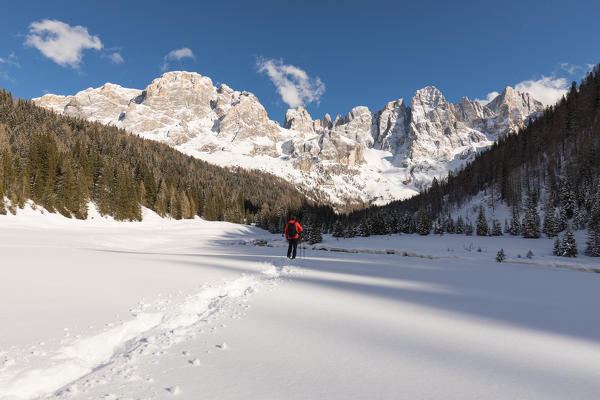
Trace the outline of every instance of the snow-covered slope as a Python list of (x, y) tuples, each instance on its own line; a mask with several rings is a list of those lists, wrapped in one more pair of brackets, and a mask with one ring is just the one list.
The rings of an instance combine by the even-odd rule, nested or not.
[(332, 120), (328, 113), (322, 120), (314, 120), (303, 107), (288, 110), (283, 126), (269, 119), (265, 109), (252, 93), (236, 91), (225, 85), (215, 87), (210, 78), (194, 73), (177, 71), (164, 73), (143, 90), (128, 89), (109, 83), (97, 89), (90, 88), (71, 96), (46, 95), (33, 100), (39, 105), (64, 114), (115, 125), (146, 138), (162, 141), (188, 154), (222, 166), (238, 166), (261, 169), (290, 180), (311, 197), (341, 205), (360, 201), (382, 203), (411, 196), (435, 177), (440, 177), (461, 166), (475, 155), (477, 151), (488, 146), (500, 137), (518, 128), (541, 111), (543, 106), (528, 94), (516, 92), (508, 86), (494, 101), (485, 106), (464, 97), (459, 104), (448, 103), (440, 91), (432, 86), (416, 91), (409, 108), (402, 99), (388, 103), (376, 114), (363, 106), (355, 107), (344, 117), (338, 115)]
[[(142, 222), (113, 222), (97, 216), (83, 222), (27, 208), (15, 216), (0, 216), (0, 248), (3, 256), (0, 277), (0, 400), (49, 399), (92, 400), (101, 399), (221, 399), (463, 399), (595, 399), (600, 391), (600, 320), (598, 314), (600, 275), (552, 267), (555, 263), (599, 267), (599, 260), (585, 256), (567, 260), (551, 255), (552, 241), (453, 235), (436, 236), (400, 235), (335, 240), (327, 234), (321, 248), (380, 250), (377, 254), (306, 250), (305, 258), (287, 261), (281, 237), (247, 226), (200, 220), (167, 220), (148, 213)], [(500, 247), (505, 249), (509, 261), (499, 265), (493, 258)], [(536, 254), (530, 259), (516, 258), (530, 249)], [(274, 246), (251, 246), (258, 240), (267, 240)], [(385, 254), (387, 248), (414, 255)]]

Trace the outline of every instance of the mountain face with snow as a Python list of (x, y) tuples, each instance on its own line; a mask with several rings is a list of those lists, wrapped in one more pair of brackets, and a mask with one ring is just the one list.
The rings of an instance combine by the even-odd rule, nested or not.
[(526, 93), (520, 93), (509, 87), (487, 105), (464, 98), (457, 104), (450, 104), (436, 87), (427, 87), (416, 92), (409, 107), (402, 99), (388, 103), (374, 114), (365, 106), (354, 107), (345, 117), (338, 115), (333, 119), (327, 114), (321, 119), (314, 120), (303, 107), (288, 110), (283, 126), (269, 119), (265, 109), (253, 94), (234, 90), (223, 84), (215, 88), (211, 79), (195, 73), (177, 71), (164, 73), (143, 90), (129, 89), (109, 83), (97, 89), (90, 88), (71, 96), (46, 95), (33, 100), (36, 104), (63, 114), (114, 125), (143, 137), (164, 142), (187, 154), (223, 166), (238, 166), (263, 170), (291, 181), (311, 197), (337, 205), (348, 205), (360, 202), (383, 203), (412, 196), (424, 185), (460, 167), (473, 158), (477, 151), (490, 145), (499, 138), (516, 130), (543, 111), (543, 105)]

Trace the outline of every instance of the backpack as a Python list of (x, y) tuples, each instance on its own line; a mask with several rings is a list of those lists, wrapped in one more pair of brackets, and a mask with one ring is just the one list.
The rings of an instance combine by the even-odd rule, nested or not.
[(292, 238), (298, 235), (298, 234), (295, 222), (290, 222), (288, 223), (287, 232), (287, 236), (290, 238)]

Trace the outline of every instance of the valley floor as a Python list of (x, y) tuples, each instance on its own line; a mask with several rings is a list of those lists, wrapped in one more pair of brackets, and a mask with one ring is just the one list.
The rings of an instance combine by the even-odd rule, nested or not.
[[(0, 399), (64, 398), (69, 399), (204, 399), (596, 399), (600, 389), (600, 274), (569, 269), (599, 270), (600, 260), (584, 257), (567, 259), (551, 256), (552, 243), (549, 239), (484, 238), (453, 235), (420, 237), (411, 235), (339, 240), (330, 237), (292, 262), (285, 258), (282, 238), (255, 228), (219, 222), (162, 220), (148, 213), (143, 223), (118, 223), (98, 217), (87, 221), (74, 221), (25, 209), (16, 216), (0, 216)], [(501, 247), (507, 254), (508, 262), (498, 263), (493, 259)], [(580, 235), (577, 242), (583, 249), (584, 237)]]

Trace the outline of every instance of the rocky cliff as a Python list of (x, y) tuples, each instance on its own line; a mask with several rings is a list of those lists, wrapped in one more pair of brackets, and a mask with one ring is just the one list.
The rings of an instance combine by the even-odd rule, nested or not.
[(99, 88), (84, 90), (73, 96), (46, 95), (33, 100), (39, 105), (64, 114), (115, 125), (140, 136), (164, 142), (186, 153), (223, 166), (234, 165), (265, 170), (290, 180), (312, 197), (339, 205), (356, 203), (360, 201), (382, 203), (412, 195), (435, 177), (441, 177), (472, 159), (478, 150), (490, 145), (500, 137), (516, 130), (543, 110), (543, 105), (526, 93), (520, 93), (509, 87), (486, 106), (466, 98), (455, 104), (450, 104), (436, 87), (427, 87), (416, 92), (409, 107), (402, 99), (387, 103), (381, 110), (373, 113), (365, 106), (354, 107), (345, 117), (338, 115), (333, 119), (327, 114), (321, 119), (313, 120), (307, 110), (301, 107), (287, 111), (283, 126), (269, 119), (265, 109), (252, 93), (236, 91), (225, 85), (215, 87), (210, 78), (194, 73), (177, 71), (166, 73), (152, 82), (143, 90), (129, 89), (108, 83)]

